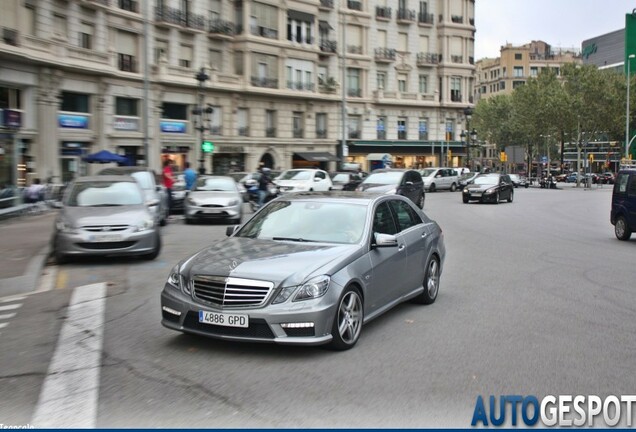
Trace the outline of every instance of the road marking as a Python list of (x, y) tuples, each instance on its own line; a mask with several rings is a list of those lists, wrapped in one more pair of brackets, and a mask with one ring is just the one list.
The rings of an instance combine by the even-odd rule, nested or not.
[(43, 292), (48, 291), (54, 288), (57, 277), (58, 271), (58, 267), (56, 266), (45, 267), (45, 270), (41, 276), (36, 292)]
[(26, 296), (16, 296), (12, 297), (8, 297), (1, 300), (0, 299), (0, 303), (6, 303), (10, 302), (19, 301), (26, 299)]
[(61, 270), (57, 272), (56, 289), (62, 289), (66, 288), (66, 286), (68, 279), (68, 272), (64, 270)]
[(6, 327), (6, 325), (7, 327), (9, 323), (0, 323), (0, 329), (2, 329)]
[(12, 318), (16, 316), (16, 313), (10, 313), (8, 314), (0, 314), (0, 320), (7, 320)]
[(46, 377), (44, 381), (36, 409), (31, 423), (37, 428), (95, 428), (96, 420), (103, 340), (103, 329), (107, 283), (99, 283), (75, 288), (67, 311), (67, 315)]
[(14, 310), (19, 308), (23, 305), (20, 303), (16, 304), (11, 304), (1, 305), (0, 308), (0, 312)]

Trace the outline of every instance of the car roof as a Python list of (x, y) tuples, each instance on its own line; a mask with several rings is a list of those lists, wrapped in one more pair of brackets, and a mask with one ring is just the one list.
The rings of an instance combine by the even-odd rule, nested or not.
[(232, 177), (230, 176), (216, 175), (202, 175), (198, 176), (197, 180), (204, 179), (224, 179), (233, 181), (237, 181)]
[(328, 192), (300, 192), (287, 194), (276, 200), (295, 201), (306, 201), (329, 202), (339, 202), (359, 204), (369, 204), (384, 197), (394, 198), (408, 200), (408, 199), (400, 195), (388, 195), (383, 193), (367, 192), (341, 191), (330, 191)]
[(381, 169), (376, 169), (372, 171), (372, 175), (373, 173), (384, 172), (399, 172), (414, 171), (418, 171), (413, 169), (393, 168), (379, 168)]
[(74, 180), (75, 183), (92, 182), (132, 182), (136, 183), (136, 180), (132, 177), (128, 176), (116, 175), (96, 175), (92, 176), (87, 176), (79, 177)]
[(149, 172), (153, 174), (155, 172), (151, 168), (138, 166), (130, 166), (128, 167), (111, 167), (105, 168), (98, 172), (98, 175), (122, 175), (134, 173), (139, 172)]

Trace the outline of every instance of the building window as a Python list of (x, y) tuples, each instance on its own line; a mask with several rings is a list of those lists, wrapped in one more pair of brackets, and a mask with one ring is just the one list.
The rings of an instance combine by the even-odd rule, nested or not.
[(317, 113), (316, 116), (316, 138), (327, 138), (327, 114), (325, 113)]
[(386, 139), (386, 117), (382, 116), (378, 116), (376, 121), (376, 125), (377, 139), (382, 140)]
[(289, 16), (287, 22), (287, 40), (294, 42), (308, 44), (312, 44), (313, 40), (311, 30), (312, 30), (314, 17), (312, 15), (291, 10), (288, 11)]
[(155, 43), (154, 56), (154, 60), (155, 64), (159, 64), (160, 60), (167, 61), (168, 59), (168, 47), (169, 45), (167, 40), (156, 40)]
[(533, 77), (537, 77), (538, 75), (538, 67), (530, 67), (530, 76)]
[(462, 100), (461, 89), (461, 77), (451, 77), (451, 101), (456, 102), (461, 102)]
[(237, 111), (237, 132), (238, 136), (249, 136), (249, 121), (248, 117), (249, 117), (248, 109), (244, 108), (238, 108)]
[(212, 115), (211, 113), (210, 119), (209, 130), (211, 135), (222, 136), (222, 122), (221, 120), (223, 116), (223, 110), (221, 106), (211, 106), (212, 110)]
[(119, 7), (120, 9), (132, 12), (137, 12), (138, 10), (137, 5), (137, 1), (133, 0), (119, 0)]
[(504, 81), (500, 81), (499, 85), (499, 89), (501, 90), (505, 90), (506, 86), (505, 87), (506, 82)]
[(397, 121), (397, 138), (400, 140), (406, 140), (407, 138), (407, 119), (404, 117), (399, 117)]
[(131, 72), (136, 72), (136, 64), (135, 57), (131, 55), (118, 53), (118, 69), (122, 71)]
[(66, 16), (58, 14), (53, 14), (53, 32), (54, 36), (61, 38), (67, 38), (67, 20)]
[(278, 37), (278, 9), (277, 7), (253, 1), (251, 10), (252, 14), (251, 19), (251, 33), (254, 35), (268, 38), (277, 39)]
[(92, 49), (92, 41), (94, 30), (93, 25), (83, 22), (80, 24), (79, 41), (79, 47), (86, 49)]
[(361, 79), (360, 81), (361, 70), (356, 68), (347, 68), (347, 92), (348, 96), (361, 97), (361, 90), (360, 85)]
[(303, 120), (304, 114), (301, 112), (293, 112), (292, 117), (293, 138), (303, 138), (304, 134), (304, 124)]
[(513, 70), (514, 75), (512, 75), (516, 78), (523, 77), (523, 67), (519, 66), (515, 66)]
[(188, 105), (184, 104), (164, 102), (162, 105), (162, 119), (181, 120), (188, 120)]
[(405, 74), (398, 74), (398, 91), (402, 93), (407, 92), (408, 88), (407, 84), (408, 76)]
[(116, 41), (118, 57), (118, 66), (119, 70), (130, 72), (137, 72), (136, 64), (137, 42), (137, 35), (134, 33), (123, 31), (118, 31), (117, 34), (117, 41)]
[(380, 90), (384, 90), (386, 85), (386, 73), (384, 72), (377, 72), (376, 78), (377, 82), (377, 89)]
[(419, 79), (418, 83), (419, 93), (422, 94), (427, 94), (428, 92), (428, 76), (426, 75), (419, 75)]
[(21, 93), (20, 89), (14, 88), (0, 87), (0, 109), (10, 109), (21, 110)]
[(522, 53), (515, 53), (515, 60), (522, 60)]
[(276, 137), (276, 123), (277, 125), (276, 118), (276, 111), (274, 110), (266, 110), (265, 127), (266, 125), (266, 137)]
[(419, 121), (418, 128), (419, 140), (428, 140), (428, 119), (420, 119)]
[(350, 139), (361, 139), (361, 116), (357, 115), (353, 115), (348, 117), (347, 121), (348, 137)]
[(183, 45), (182, 43), (179, 55), (179, 66), (185, 68), (191, 68), (193, 55), (193, 47), (189, 45)]
[(133, 116), (138, 117), (138, 99), (119, 97), (115, 97), (115, 114), (125, 116)]
[(455, 136), (454, 124), (455, 124), (453, 120), (452, 119), (448, 119), (446, 120), (445, 131), (445, 140), (448, 141), (453, 141)]
[(217, 50), (213, 49), (209, 49), (208, 55), (209, 63), (212, 67), (216, 67), (219, 71), (223, 69), (223, 55), (222, 51)]
[(24, 2), (24, 10), (26, 18), (24, 21), (25, 26), (23, 30), (25, 34), (31, 35), (35, 35), (36, 26), (37, 24), (36, 17), (37, 17), (35, 4), (31, 3)]
[(62, 111), (69, 112), (90, 113), (89, 104), (89, 95), (85, 94), (76, 93), (70, 92), (62, 92), (62, 101), (60, 109)]
[(520, 86), (526, 83), (524, 82), (526, 81), (513, 81), (512, 85), (513, 87), (513, 89), (515, 89)]

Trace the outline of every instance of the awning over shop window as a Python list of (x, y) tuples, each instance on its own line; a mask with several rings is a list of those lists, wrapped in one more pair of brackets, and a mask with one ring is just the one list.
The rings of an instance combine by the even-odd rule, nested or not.
[(301, 153), (294, 153), (294, 155), (300, 158), (310, 162), (320, 162), (337, 161), (341, 160), (329, 152), (303, 152)]

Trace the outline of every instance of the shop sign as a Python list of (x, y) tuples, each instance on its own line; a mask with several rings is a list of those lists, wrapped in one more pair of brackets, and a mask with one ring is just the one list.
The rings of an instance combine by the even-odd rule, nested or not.
[(122, 117), (116, 116), (114, 118), (114, 124), (113, 126), (115, 130), (134, 131), (139, 131), (139, 118)]
[(223, 146), (220, 145), (216, 146), (216, 152), (219, 153), (245, 153), (245, 150), (243, 146), (221, 145)]
[(166, 133), (186, 133), (186, 122), (170, 121), (160, 121), (160, 128), (161, 132)]
[(22, 126), (21, 115), (22, 113), (19, 111), (9, 109), (0, 110), (0, 119), (1, 125), (7, 128), (13, 129), (17, 129)]
[(88, 128), (89, 120), (88, 116), (76, 115), (58, 114), (58, 121), (59, 127), (63, 128), (86, 129)]

